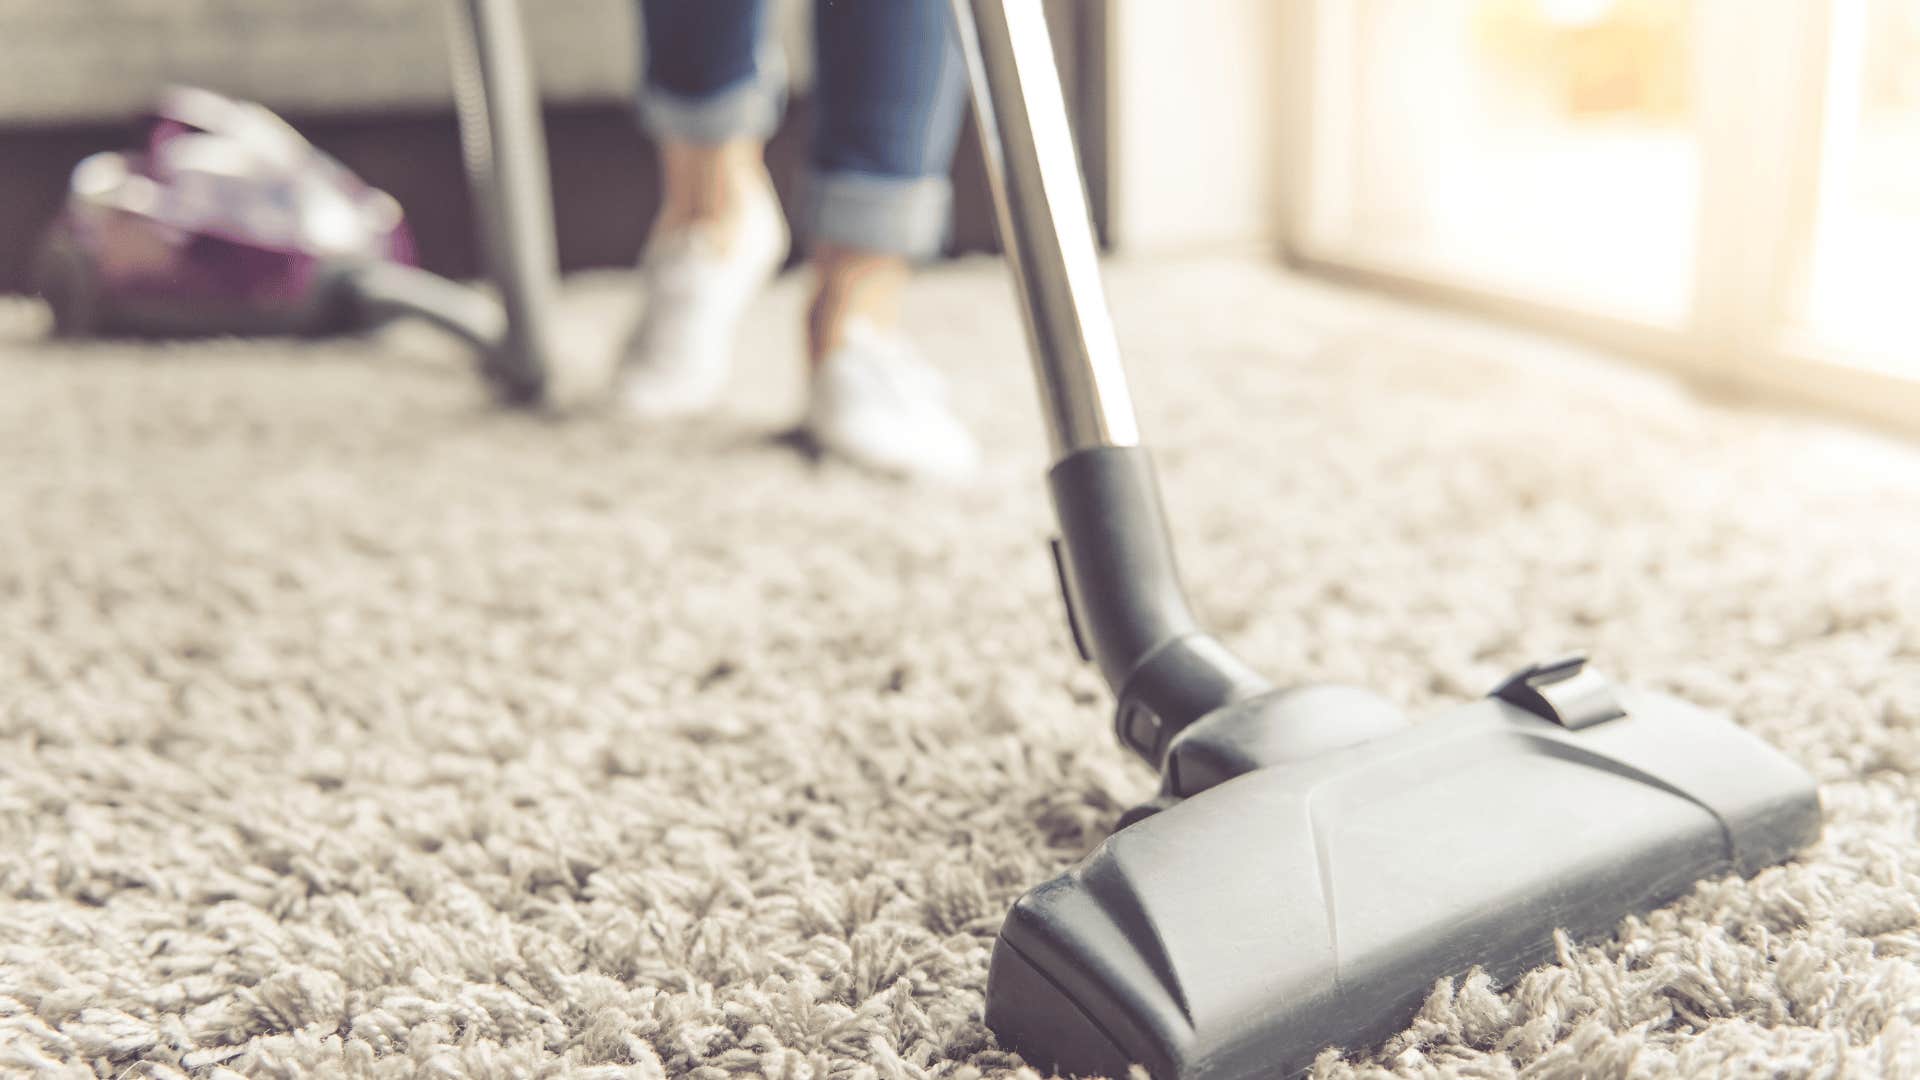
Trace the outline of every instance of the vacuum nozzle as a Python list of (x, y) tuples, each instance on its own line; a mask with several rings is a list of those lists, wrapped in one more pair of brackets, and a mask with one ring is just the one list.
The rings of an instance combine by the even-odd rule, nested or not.
[[(1503, 984), (1552, 957), (1557, 929), (1583, 940), (1608, 935), (1623, 917), (1670, 902), (1703, 878), (1755, 871), (1790, 857), (1820, 834), (1820, 809), (1812, 779), (1752, 734), (1671, 697), (1605, 685), (1622, 714), (1604, 721), (1565, 724), (1495, 695), (1371, 741), (1286, 763), (1239, 762), (1240, 771), (1118, 831), (1073, 869), (1024, 895), (1001, 928), (989, 976), (985, 1019), (1001, 1040), (1041, 1068), (1077, 1075), (1122, 1075), (1136, 1062), (1163, 1080), (1285, 1075), (1301, 1072), (1328, 1046), (1365, 1047), (1403, 1028), (1438, 981), (1481, 967)], [(1297, 715), (1324, 729), (1373, 721), (1337, 696), (1295, 701)]]

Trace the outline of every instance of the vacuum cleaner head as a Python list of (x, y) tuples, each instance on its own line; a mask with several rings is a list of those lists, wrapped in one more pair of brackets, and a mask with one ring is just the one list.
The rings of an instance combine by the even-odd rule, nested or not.
[[(1819, 836), (1820, 812), (1811, 778), (1751, 734), (1669, 696), (1612, 687), (1575, 659), (1522, 672), (1489, 698), (1381, 735), (1382, 703), (1361, 691), (1326, 687), (1265, 693), (1193, 723), (1168, 748), (1166, 807), (1117, 832), (1073, 870), (1028, 892), (1003, 924), (991, 963), (986, 1022), (1032, 1063), (1072, 1074), (1123, 1076), (1136, 1061), (1160, 1078), (1221, 1078), (1303, 1072), (1324, 1047), (1370, 1045), (1404, 1028), (1437, 982), (1482, 967), (1503, 984), (1553, 956), (1555, 930), (1588, 939), (1609, 935), (1622, 917), (1677, 899), (1702, 878), (1755, 871), (1787, 858)], [(1300, 758), (1294, 749), (1358, 726), (1371, 728), (1374, 739)]]
[(265, 108), (199, 89), (178, 87), (165, 91), (143, 123), (143, 144), (138, 150), (92, 154), (74, 169), (65, 208), (45, 238), (38, 265), (38, 288), (52, 305), (57, 330), (66, 334), (196, 335), (230, 333), (321, 333), (350, 328), (352, 317), (337, 288), (344, 270), (378, 260), (412, 264), (414, 246), (397, 201), (367, 185)]
[(1009, 261), (1024, 303), (1042, 403), (1057, 456), (1049, 477), (1060, 534), (1051, 545), (1074, 642), (1115, 691), (1117, 737), (1162, 773), (1162, 792), (1076, 867), (1020, 898), (1001, 929), (991, 963), (985, 1018), (1000, 1040), (1040, 1067), (1084, 1075), (1123, 1075), (1138, 1062), (1162, 1080), (1221, 1080), (1302, 1072), (1325, 1046), (1365, 1046), (1404, 1027), (1437, 981), (1481, 967), (1504, 982), (1551, 956), (1557, 930), (1584, 938), (1608, 934), (1624, 916), (1673, 900), (1705, 877), (1758, 871), (1818, 838), (1821, 814), (1812, 778), (1752, 735), (1671, 697), (1616, 687), (1575, 657), (1523, 670), (1482, 700), (1412, 726), (1389, 701), (1343, 686), (1278, 689), (1199, 625), (1181, 585), (1151, 461), (1140, 441), (1100, 283), (1093, 235), (1040, 0), (953, 0)]

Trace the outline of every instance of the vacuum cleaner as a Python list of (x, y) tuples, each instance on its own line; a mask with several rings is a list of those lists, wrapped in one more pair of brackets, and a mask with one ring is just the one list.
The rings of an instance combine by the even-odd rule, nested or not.
[(954, 0), (1003, 237), (1025, 311), (1037, 380), (1055, 457), (1049, 480), (1060, 533), (1052, 546), (1073, 639), (1115, 692), (1117, 738), (1161, 773), (1161, 791), (1075, 867), (1021, 896), (1002, 926), (992, 955), (984, 1018), (999, 1040), (1038, 1067), (1079, 1075), (1123, 1076), (1137, 1063), (1161, 1080), (1209, 1080), (1302, 1073), (1326, 1046), (1365, 1048), (1403, 1029), (1438, 982), (1480, 967), (1504, 983), (1552, 957), (1557, 929), (1584, 941), (1610, 936), (1622, 918), (1675, 900), (1702, 879), (1761, 871), (1818, 839), (1822, 816), (1812, 778), (1754, 735), (1671, 696), (1616, 683), (1577, 655), (1517, 670), (1485, 697), (1411, 724), (1396, 705), (1364, 689), (1335, 686), (1276, 687), (1202, 628), (1184, 597), (1148, 452), (1141, 443), (1100, 282), (1094, 242), (1040, 0)]
[(198, 89), (174, 88), (163, 93), (143, 124), (144, 144), (132, 152), (94, 154), (75, 167), (65, 208), (48, 232), (36, 265), (37, 288), (53, 309), (56, 332), (65, 335), (325, 334), (364, 329), (403, 315), (425, 318), (475, 345), (481, 371), (506, 403), (540, 403), (547, 381), (557, 266), (544, 135), (515, 0), (450, 0), (459, 133), (493, 295), (448, 281), (419, 269), (398, 202), (362, 182), (266, 109)]

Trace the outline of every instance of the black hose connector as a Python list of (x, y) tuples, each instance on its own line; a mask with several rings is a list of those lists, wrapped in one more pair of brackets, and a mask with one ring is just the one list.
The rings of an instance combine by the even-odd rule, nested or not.
[(1270, 689), (1272, 685), (1201, 628), (1189, 605), (1178, 572), (1150, 455), (1143, 447), (1087, 447), (1063, 457), (1049, 472), (1050, 486), (1062, 535), (1059, 556), (1070, 616), (1085, 649), (1117, 696), (1116, 731), (1121, 741), (1158, 769), (1163, 766), (1171, 738), (1192, 722), (1232, 702)]

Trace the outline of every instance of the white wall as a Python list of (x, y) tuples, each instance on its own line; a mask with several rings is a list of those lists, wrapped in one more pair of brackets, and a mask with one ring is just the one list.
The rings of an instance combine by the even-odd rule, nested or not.
[(1158, 252), (1270, 246), (1278, 244), (1282, 185), (1279, 109), (1285, 85), (1280, 25), (1286, 0), (1112, 0), (1109, 16), (1111, 235), (1116, 250)]
[[(417, 0), (0, 0), (0, 122), (38, 124), (124, 118), (147, 106), (159, 88), (177, 82), (203, 86), (285, 111), (355, 113), (384, 108), (445, 108), (452, 102), (446, 6)], [(522, 0), (536, 74), (547, 101), (626, 102), (632, 100), (639, 64), (639, 30), (633, 0)], [(797, 86), (809, 85), (811, 0), (779, 0), (774, 22)]]

